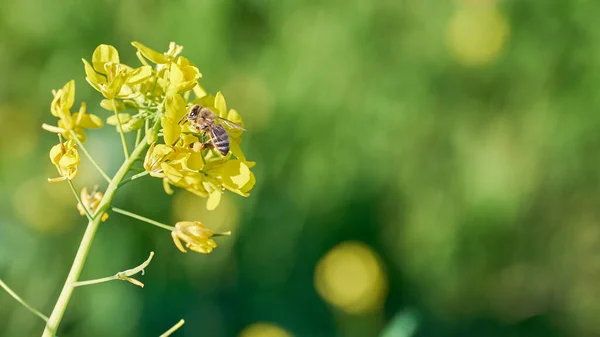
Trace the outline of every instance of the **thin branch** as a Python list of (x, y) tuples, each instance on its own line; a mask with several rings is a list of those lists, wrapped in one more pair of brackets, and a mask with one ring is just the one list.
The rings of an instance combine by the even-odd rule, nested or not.
[(130, 158), (129, 157), (129, 152), (122, 125), (117, 109), (116, 104), (116, 100), (113, 98), (112, 100), (113, 110), (118, 123), (118, 128), (120, 135), (124, 153), (126, 159)]
[(145, 222), (164, 229), (171, 231), (173, 231), (175, 228), (172, 226), (167, 225), (159, 222), (127, 211), (114, 207), (112, 207), (112, 211), (125, 215), (138, 220)]
[(85, 281), (74, 282), (72, 285), (75, 287), (79, 286), (83, 286), (96, 284), (110, 281), (115, 280), (125, 280), (139, 286), (143, 288), (144, 284), (137, 280), (129, 277), (137, 274), (141, 272), (143, 276), (144, 269), (148, 266), (154, 256), (154, 252), (151, 252), (147, 260), (135, 268), (116, 273), (115, 275), (107, 277)]
[(19, 296), (11, 289), (0, 279), (0, 287), (1, 287), (10, 295), (17, 301), (31, 312), (40, 318), (47, 322), (49, 318), (28, 304)]
[(92, 164), (98, 171), (107, 182), (110, 183), (111, 179), (110, 178), (103, 170), (94, 160), (87, 150), (83, 145), (79, 139), (77, 137), (74, 131), (70, 131), (72, 137), (74, 138), (78, 146), (90, 161)]
[(69, 179), (67, 179), (69, 185), (75, 197), (79, 204), (81, 204), (83, 209), (84, 209), (86, 216), (88, 219), (88, 220), (92, 221), (94, 217), (92, 215), (80, 198), (71, 180)]
[(164, 333), (158, 337), (168, 337), (182, 326), (183, 326), (185, 322), (182, 318), (180, 321)]
[(129, 182), (142, 177), (150, 173), (148, 171), (144, 171), (144, 172), (139, 173), (132, 176), (123, 180), (119, 185), (120, 188), (122, 186)]
[(137, 133), (135, 142), (135, 146), (136, 148), (139, 144), (142, 138), (142, 128), (141, 128), (137, 130)]

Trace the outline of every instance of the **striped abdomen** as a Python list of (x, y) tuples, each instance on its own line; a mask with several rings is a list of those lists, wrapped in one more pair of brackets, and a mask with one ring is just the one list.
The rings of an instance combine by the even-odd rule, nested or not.
[(211, 126), (210, 132), (211, 140), (215, 148), (222, 156), (226, 156), (229, 151), (230, 146), (228, 134), (223, 126), (218, 124)]

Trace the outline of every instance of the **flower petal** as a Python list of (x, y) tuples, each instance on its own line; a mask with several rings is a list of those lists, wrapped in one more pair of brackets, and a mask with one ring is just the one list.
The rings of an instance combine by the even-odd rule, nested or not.
[(79, 127), (91, 129), (103, 127), (103, 122), (101, 118), (96, 115), (92, 114), (84, 114), (81, 118), (77, 118), (79, 117), (79, 113), (75, 113), (72, 118), (79, 119), (80, 121), (78, 125)]
[(162, 54), (150, 48), (149, 48), (142, 44), (138, 42), (135, 41), (131, 43), (144, 57), (148, 59), (152, 62), (158, 64), (163, 64), (168, 62), (167, 58)]
[(130, 84), (137, 84), (142, 82), (146, 80), (152, 76), (152, 67), (150, 66), (142, 66), (132, 71), (129, 78), (127, 79), (127, 83)]
[[(84, 64), (84, 68), (86, 75), (86, 80), (92, 84), (92, 83), (98, 86), (99, 85), (106, 84), (107, 81), (105, 77), (97, 73), (91, 65), (84, 59), (82, 59), (82, 60)], [(96, 87), (95, 86), (96, 90), (101, 91)]]
[(117, 49), (111, 45), (101, 44), (94, 51), (92, 58), (92, 64), (95, 71), (106, 74), (105, 67), (104, 65), (109, 62), (117, 64), (120, 63), (119, 56)]
[(65, 111), (69, 111), (72, 107), (74, 103), (75, 89), (75, 82), (76, 81), (72, 80), (68, 82), (67, 82), (63, 88), (62, 89), (62, 93), (60, 97), (60, 105), (62, 110)]
[(227, 118), (227, 111), (226, 102), (224, 97), (222, 93), (219, 91), (216, 95), (214, 99), (214, 106), (218, 111), (218, 115), (223, 118)]
[(177, 121), (172, 118), (164, 115), (161, 119), (161, 123), (163, 130), (163, 136), (165, 144), (170, 145), (174, 145), (178, 140), (181, 133), (181, 128)]
[(218, 190), (213, 190), (209, 195), (208, 197), (207, 204), (206, 203), (207, 210), (212, 210), (216, 209), (220, 202), (222, 194), (222, 192)]

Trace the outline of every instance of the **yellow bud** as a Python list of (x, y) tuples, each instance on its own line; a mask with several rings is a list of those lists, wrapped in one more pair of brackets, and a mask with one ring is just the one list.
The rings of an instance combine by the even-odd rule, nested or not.
[(114, 106), (113, 104), (113, 100), (103, 99), (100, 104), (103, 108), (111, 112), (114, 112), (116, 106), (117, 113), (118, 112), (125, 110), (125, 106), (126, 105), (121, 102), (115, 100), (116, 104)]
[(131, 118), (126, 124), (122, 126), (123, 130), (125, 133), (137, 130), (144, 126), (144, 120), (139, 118)]
[(156, 142), (158, 138), (158, 135), (156, 131), (152, 129), (150, 129), (146, 134), (146, 136), (145, 136), (147, 144), (151, 144)]

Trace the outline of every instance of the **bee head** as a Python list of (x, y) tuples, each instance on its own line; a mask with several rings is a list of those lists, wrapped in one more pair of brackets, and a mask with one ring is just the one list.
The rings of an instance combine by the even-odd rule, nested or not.
[(193, 121), (197, 118), (200, 111), (202, 107), (198, 105), (194, 105), (190, 110), (187, 117), (188, 120)]

